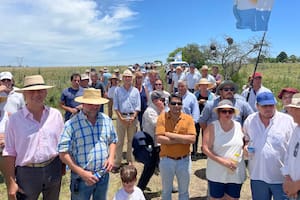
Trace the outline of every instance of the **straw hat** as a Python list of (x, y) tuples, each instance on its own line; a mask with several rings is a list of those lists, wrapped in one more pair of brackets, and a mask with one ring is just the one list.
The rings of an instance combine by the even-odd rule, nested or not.
[(114, 74), (108, 79), (110, 80), (115, 79), (119, 80), (119, 78)]
[(198, 90), (199, 86), (202, 85), (208, 85), (208, 89), (212, 88), (214, 85), (212, 82), (208, 81), (209, 80), (205, 78), (201, 78), (198, 83), (195, 84), (195, 89)]
[(239, 110), (235, 107), (233, 105), (231, 101), (227, 99), (225, 99), (221, 100), (218, 104), (219, 105), (212, 110), (217, 113), (218, 113), (218, 109), (225, 109), (225, 108), (229, 109), (233, 109), (235, 111), (235, 115), (238, 115), (239, 114)]
[(127, 69), (123, 72), (122, 76), (131, 76), (132, 77), (133, 76), (132, 72), (128, 69)]
[(40, 75), (34, 75), (30, 76), (26, 76), (24, 80), (24, 87), (19, 89), (15, 90), (16, 92), (20, 92), (32, 90), (39, 90), (48, 89), (53, 87), (55, 86), (52, 86), (46, 85), (44, 80), (42, 76)]
[(75, 100), (77, 102), (87, 104), (99, 105), (108, 103), (109, 101), (108, 99), (104, 98), (101, 97), (101, 93), (100, 89), (88, 88), (86, 89), (84, 89), (83, 96), (76, 97)]
[(300, 108), (300, 93), (297, 93), (293, 95), (292, 98), (292, 99), (290, 104), (285, 106), (285, 107)]

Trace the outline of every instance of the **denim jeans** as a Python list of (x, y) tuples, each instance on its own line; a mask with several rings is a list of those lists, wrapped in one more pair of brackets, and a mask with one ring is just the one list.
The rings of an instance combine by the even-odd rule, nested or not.
[(107, 194), (109, 178), (109, 173), (105, 174), (97, 183), (91, 186), (86, 185), (86, 184), (77, 174), (73, 173), (71, 173), (71, 182), (70, 186), (71, 194), (71, 200), (90, 200), (90, 197), (93, 196), (92, 200), (106, 200), (107, 198)]
[(273, 199), (276, 200), (288, 200), (288, 198), (286, 194), (284, 193), (283, 189), (282, 184), (269, 184), (263, 181), (257, 180), (251, 180), (251, 184), (252, 198), (254, 200), (271, 200), (273, 195)]
[(174, 176), (176, 176), (178, 184), (178, 195), (179, 195), (178, 199), (181, 200), (188, 200), (189, 198), (189, 185), (190, 181), (191, 165), (191, 160), (190, 156), (188, 156), (180, 160), (175, 160), (165, 157), (161, 158), (159, 163), (160, 173), (162, 181), (162, 200), (171, 200), (173, 196), (171, 196), (173, 184)]

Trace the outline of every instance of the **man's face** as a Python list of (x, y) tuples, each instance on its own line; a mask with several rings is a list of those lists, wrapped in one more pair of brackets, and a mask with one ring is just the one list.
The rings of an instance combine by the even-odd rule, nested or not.
[(257, 108), (259, 113), (261, 117), (267, 119), (271, 119), (274, 115), (276, 108), (275, 110), (275, 105), (262, 105), (264, 106), (257, 104)]
[(23, 91), (23, 94), (26, 102), (29, 106), (38, 105), (43, 105), (46, 97), (47, 95), (47, 90), (45, 89), (41, 89), (43, 90), (31, 90)]
[(88, 88), (88, 86), (89, 80), (87, 79), (83, 80), (80, 81), (80, 86), (84, 88)]
[(284, 92), (282, 96), (282, 103), (284, 106), (290, 104), (292, 99), (293, 93), (288, 92)]
[(73, 88), (79, 88), (80, 80), (80, 76), (77, 76), (73, 77), (73, 78), (71, 83)]
[(132, 81), (133, 77), (131, 76), (123, 76), (122, 78), (125, 85), (131, 85), (132, 83)]
[(12, 89), (12, 84), (13, 84), (12, 80), (8, 79), (3, 79), (0, 81), (0, 85), (5, 85), (8, 89)]
[(262, 77), (255, 77), (253, 80), (253, 86), (256, 87), (260, 87), (262, 83)]
[(235, 88), (230, 85), (225, 85), (222, 89), (221, 91), (220, 89), (220, 95), (222, 99), (232, 99), (234, 98)]
[(299, 126), (300, 124), (300, 108), (289, 107), (288, 109), (288, 113), (293, 117), (295, 124), (296, 122)]
[(178, 92), (181, 96), (185, 95), (187, 91), (187, 87), (185, 83), (179, 82), (178, 85)]
[(92, 83), (96, 83), (98, 80), (98, 75), (97, 74), (93, 74), (92, 73), (91, 78)]
[(100, 110), (101, 105), (87, 104), (83, 103), (85, 104), (82, 104), (83, 107), (82, 108), (84, 113), (88, 116), (92, 117), (96, 117), (98, 112), (99, 112), (99, 108)]
[(178, 98), (173, 97), (173, 99), (172, 97), (169, 104), (170, 112), (171, 114), (175, 115), (179, 115), (181, 113), (182, 107), (182, 101)]
[(208, 75), (208, 70), (206, 69), (202, 69), (201, 72), (202, 76), (205, 77)]

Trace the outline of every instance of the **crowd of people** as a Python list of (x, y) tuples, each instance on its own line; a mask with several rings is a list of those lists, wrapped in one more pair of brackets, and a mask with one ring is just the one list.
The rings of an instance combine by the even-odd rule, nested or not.
[[(70, 86), (62, 91), (58, 105), (64, 112), (64, 118), (58, 109), (47, 106), (45, 102), (48, 92), (53, 86), (47, 85), (41, 75), (26, 76), (22, 88), (14, 87), (13, 75), (9, 72), (0, 72), (0, 146), (1, 150), (0, 167), (6, 181), (8, 200), (19, 199), (37, 200), (41, 193), (45, 200), (59, 199), (62, 176), (70, 169), (70, 182), (71, 200), (107, 199), (110, 173), (119, 173), (123, 186), (113, 197), (117, 200), (130, 199), (145, 200), (144, 193), (151, 178), (156, 171), (161, 176), (162, 200), (170, 200), (175, 187), (173, 181), (176, 176), (178, 187), (178, 200), (188, 200), (192, 162), (199, 159), (207, 159), (206, 175), (208, 183), (208, 198), (213, 199), (239, 199), (242, 186), (246, 178), (246, 164), (248, 164), (250, 179), (252, 200), (269, 200), (300, 199), (300, 174), (297, 167), (300, 162), (299, 146), (300, 140), (300, 94), (298, 89), (290, 87), (282, 88), (278, 95), (278, 99), (282, 100), (282, 110), (277, 111), (276, 106), (277, 102), (274, 93), (263, 85), (263, 73), (257, 72), (250, 76), (249, 83), (239, 95), (237, 84), (230, 80), (224, 80), (217, 66), (212, 66), (210, 75), (208, 66), (204, 65), (198, 70), (193, 63), (187, 68), (170, 66), (164, 81), (160, 76), (155, 66), (146, 69), (136, 65), (121, 72), (117, 69), (110, 71), (105, 67), (98, 72), (94, 69), (88, 69), (83, 74), (77, 73), (70, 75)], [(138, 179), (135, 161), (142, 162), (144, 166)], [(107, 104), (108, 115), (104, 113), (104, 104)], [(127, 148), (125, 157), (122, 150), (125, 144)]]

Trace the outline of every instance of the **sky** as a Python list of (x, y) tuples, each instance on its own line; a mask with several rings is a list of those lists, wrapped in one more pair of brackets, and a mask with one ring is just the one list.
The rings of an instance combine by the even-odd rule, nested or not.
[[(25, 66), (102, 66), (125, 65), (137, 63), (141, 64), (158, 60), (165, 62), (168, 57), (169, 53), (188, 44), (208, 45), (213, 41), (222, 41), (229, 36), (237, 42), (242, 42), (254, 37), (262, 38), (263, 32), (255, 32), (245, 29), (237, 29), (235, 25), (236, 21), (232, 11), (234, 0), (0, 0), (0, 65)], [(271, 44), (270, 53), (274, 58), (283, 50), (289, 55), (300, 56), (300, 30), (299, 26), (300, 22), (300, 0), (275, 0), (269, 22), (269, 27), (265, 37)]]

